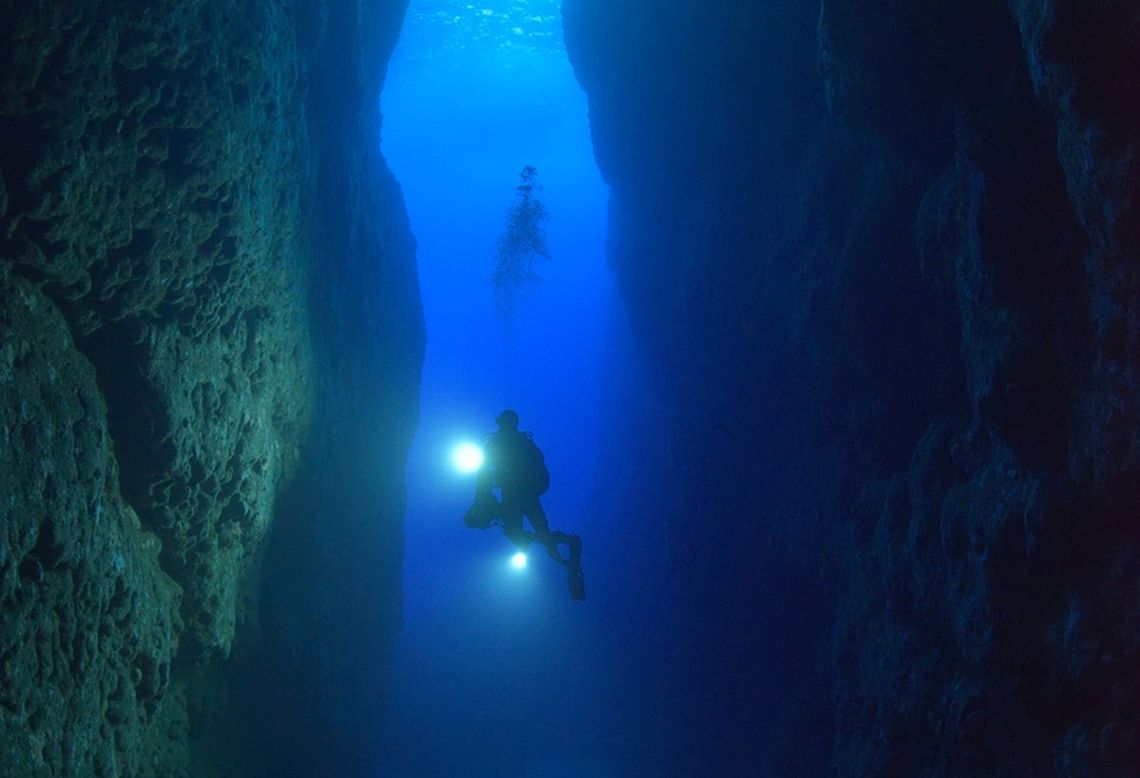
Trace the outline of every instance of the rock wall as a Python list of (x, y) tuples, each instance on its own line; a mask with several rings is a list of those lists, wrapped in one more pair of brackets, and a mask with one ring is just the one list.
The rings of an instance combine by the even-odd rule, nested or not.
[(609, 258), (669, 406), (675, 512), (665, 520), (678, 548), (674, 565), (685, 584), (674, 634), (689, 665), (674, 691), (688, 712), (685, 774), (782, 775), (1133, 775), (1137, 763), (1140, 560), (1136, 524), (1138, 311), (1136, 207), (1140, 96), (1131, 86), (1140, 13), (1127, 4), (1018, 3), (758, 2), (627, 4), (566, 0), (564, 16), (572, 61), (589, 98), (597, 159), (611, 187)]
[[(74, 3), (0, 3), (5, 24), (0, 36), (0, 389), (4, 396), (0, 469), (4, 498), (0, 513), (0, 761), (5, 775), (108, 775), (250, 774), (200, 732), (262, 712), (263, 700), (233, 701), (246, 677), (232, 672), (243, 661), (279, 656), (282, 623), (262, 616), (280, 606), (262, 583), (281, 566), (265, 545), (293, 545), (318, 520), (339, 546), (361, 540), (355, 565), (379, 571), (369, 595), (385, 615), (354, 640), (380, 654), (396, 629), (403, 455), (414, 427), (422, 330), (411, 241), (399, 194), (379, 155), (378, 98), (386, 59), (402, 20), (404, 1), (112, 3), (93, 0)], [(336, 620), (357, 583), (335, 549), (321, 548), (312, 576), (338, 565), (343, 576), (312, 585), (335, 603), (323, 617)], [(285, 510), (329, 473), (319, 497), (325, 513), (295, 517)], [(294, 648), (339, 650), (345, 635), (290, 634)], [(326, 750), (319, 721), (294, 744)], [(378, 457), (385, 469), (363, 489), (354, 484)], [(362, 699), (378, 688), (346, 680)], [(299, 685), (315, 668), (294, 661)], [(333, 679), (350, 670), (332, 662)]]

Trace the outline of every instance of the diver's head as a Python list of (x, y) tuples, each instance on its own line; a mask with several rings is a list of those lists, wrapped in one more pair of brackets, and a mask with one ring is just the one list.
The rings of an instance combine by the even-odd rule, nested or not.
[(516, 411), (510, 409), (506, 409), (499, 414), (495, 420), (501, 430), (518, 431), (519, 417)]

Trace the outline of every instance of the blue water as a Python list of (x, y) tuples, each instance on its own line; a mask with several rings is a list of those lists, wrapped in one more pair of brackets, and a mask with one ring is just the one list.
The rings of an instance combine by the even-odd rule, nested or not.
[[(645, 617), (631, 584), (649, 550), (626, 535), (634, 521), (617, 515), (619, 483), (628, 480), (628, 429), (615, 429), (614, 419), (645, 389), (604, 256), (607, 192), (593, 161), (586, 104), (562, 46), (559, 2), (548, 0), (476, 3), (412, 0), (383, 94), (383, 151), (403, 190), (418, 248), (418, 264), (428, 333), (420, 428), (409, 460), (404, 579), (404, 623), (395, 655), (389, 769), (396, 776), (624, 776), (647, 726), (630, 727), (630, 702), (643, 696), (635, 629)], [(512, 548), (498, 529), (468, 530), (461, 521), (475, 486), (472, 477), (455, 472), (449, 457), (453, 444), (494, 431), (493, 417), (505, 407), (514, 407), (545, 453), (553, 484), (543, 501), (552, 527), (582, 536), (588, 602), (571, 602), (564, 570), (538, 554), (521, 573), (508, 565)], [(536, 266), (544, 280), (524, 299), (514, 319), (496, 319), (493, 303), (494, 250), (524, 164), (537, 167), (551, 259)]]

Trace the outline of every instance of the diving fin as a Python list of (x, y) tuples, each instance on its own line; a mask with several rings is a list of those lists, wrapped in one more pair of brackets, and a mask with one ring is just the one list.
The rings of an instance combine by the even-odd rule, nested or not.
[(568, 579), (571, 597), (576, 601), (585, 601), (586, 597), (584, 578), (580, 568), (571, 569)]
[(581, 567), (581, 557), (582, 545), (579, 536), (570, 534), (568, 543), (569, 549), (569, 558), (567, 564), (569, 570), (568, 581), (572, 599), (576, 601), (585, 601), (586, 593), (584, 579)]

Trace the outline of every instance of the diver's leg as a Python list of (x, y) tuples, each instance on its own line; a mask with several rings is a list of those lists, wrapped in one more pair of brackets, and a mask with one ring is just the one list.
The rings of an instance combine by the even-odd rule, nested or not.
[(562, 556), (558, 549), (558, 544), (567, 542), (567, 536), (563, 533), (550, 531), (548, 521), (539, 499), (536, 497), (527, 504), (525, 514), (534, 530), (535, 538), (546, 547), (548, 555), (555, 561), (564, 566), (568, 564), (567, 559)]
[(573, 570), (576, 567), (580, 567), (580, 561), (582, 549), (581, 539), (578, 535), (571, 533), (566, 533), (559, 531), (552, 531), (548, 536), (551, 540), (551, 548), (560, 545), (565, 545), (567, 549), (567, 557), (564, 563)]
[(524, 513), (537, 534), (541, 537), (549, 536), (550, 532), (548, 521), (539, 499), (537, 497), (527, 501)]
[[(586, 600), (585, 585), (581, 565), (581, 540), (577, 535), (558, 531), (551, 531), (540, 501), (537, 497), (525, 504), (525, 514), (535, 531), (536, 539), (544, 545), (551, 558), (568, 569), (568, 582), (572, 599), (578, 601)], [(558, 544), (566, 544), (569, 555), (564, 559), (558, 551)]]
[(548, 521), (540, 501), (536, 498), (530, 507), (533, 512), (526, 515), (538, 536), (544, 540), (552, 556), (565, 563), (564, 559), (558, 554), (557, 545), (567, 545), (568, 555), (572, 560), (581, 554), (581, 542), (579, 537), (574, 534), (550, 529)]
[(578, 601), (584, 601), (586, 597), (585, 586), (581, 563), (582, 545), (580, 537), (573, 533), (566, 533), (559, 531), (554, 531), (547, 534), (551, 541), (548, 549), (555, 549), (557, 544), (565, 544), (567, 548), (567, 558), (559, 561), (568, 569), (568, 581), (572, 599)]
[(581, 565), (582, 545), (580, 537), (576, 534), (557, 531), (551, 531), (548, 536), (551, 541), (548, 546), (548, 550), (556, 548), (558, 544), (564, 544), (567, 549), (567, 555), (564, 560), (559, 556), (559, 561), (569, 570), (569, 579), (572, 598), (576, 600), (585, 600), (585, 588)]
[[(528, 515), (537, 533), (542, 527), (542, 534), (539, 539), (546, 546), (549, 555), (568, 570), (568, 581), (572, 600), (584, 601), (586, 597), (585, 586), (581, 563), (582, 546), (580, 537), (576, 534), (550, 530), (540, 504), (537, 504), (538, 518), (537, 523), (534, 515)], [(558, 551), (559, 544), (567, 545), (567, 555), (564, 559)]]
[(526, 551), (531, 544), (537, 540), (536, 535), (532, 532), (522, 529), (521, 526), (509, 527), (504, 523), (503, 529), (504, 533), (511, 543), (521, 550)]
[(501, 517), (504, 534), (519, 549), (525, 551), (532, 542), (537, 538), (536, 533), (526, 531), (523, 527), (524, 512), (512, 495), (504, 495), (501, 505)]

